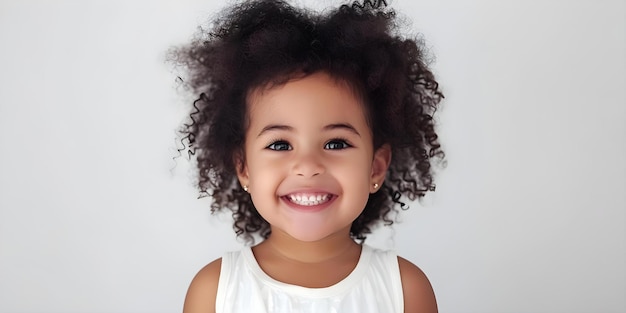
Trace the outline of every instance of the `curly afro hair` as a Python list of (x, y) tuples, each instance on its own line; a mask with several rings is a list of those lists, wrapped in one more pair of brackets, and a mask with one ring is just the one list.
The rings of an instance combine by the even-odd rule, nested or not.
[(432, 163), (435, 159), (442, 161), (444, 157), (434, 127), (433, 115), (443, 96), (433, 75), (426, 65), (425, 49), (421, 40), (403, 37), (397, 33), (399, 27), (394, 13), (383, 0), (345, 5), (322, 14), (295, 8), (281, 0), (256, 0), (237, 4), (221, 12), (208, 29), (201, 29), (190, 44), (171, 50), (171, 58), (174, 63), (183, 66), (187, 74), (184, 81), (196, 99), (189, 121), (180, 129), (183, 147), (178, 150), (196, 158), (199, 175), (198, 185), (202, 196), (212, 196), (211, 212), (230, 210), (234, 219), (234, 232), (249, 242), (254, 242), (254, 234), (266, 239), (271, 233), (269, 225), (257, 211), (248, 194), (238, 185), (235, 155), (242, 153), (246, 128), (246, 99), (251, 90), (283, 85), (292, 79), (300, 78), (318, 72), (324, 72), (339, 80), (346, 82), (361, 96), (373, 134), (374, 149), (388, 143), (392, 151), (392, 160), (381, 191), (370, 195), (365, 208), (351, 226), (351, 237), (362, 242), (378, 222), (393, 223), (390, 213), (407, 205), (400, 200), (403, 196), (412, 201), (434, 190)]

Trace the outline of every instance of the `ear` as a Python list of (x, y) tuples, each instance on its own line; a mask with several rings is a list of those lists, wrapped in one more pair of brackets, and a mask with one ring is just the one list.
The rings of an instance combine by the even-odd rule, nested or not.
[(238, 179), (241, 186), (248, 186), (249, 184), (249, 176), (244, 154), (241, 151), (239, 152), (234, 153), (233, 158), (233, 163), (234, 163)]
[[(384, 144), (374, 152), (374, 155), (372, 163), (372, 170), (370, 180), (370, 193), (374, 193), (378, 191), (383, 184), (385, 179), (390, 162), (392, 157), (391, 148), (389, 144)], [(374, 188), (375, 184), (378, 184), (376, 189)]]

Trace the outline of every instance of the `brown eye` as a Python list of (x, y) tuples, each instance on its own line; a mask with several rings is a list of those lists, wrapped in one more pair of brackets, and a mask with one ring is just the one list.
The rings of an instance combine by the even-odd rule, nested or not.
[(325, 144), (324, 149), (332, 150), (336, 150), (345, 149), (351, 147), (345, 140), (341, 139), (333, 139)]
[(292, 148), (287, 141), (276, 141), (267, 146), (266, 148), (271, 150), (280, 151), (292, 150)]

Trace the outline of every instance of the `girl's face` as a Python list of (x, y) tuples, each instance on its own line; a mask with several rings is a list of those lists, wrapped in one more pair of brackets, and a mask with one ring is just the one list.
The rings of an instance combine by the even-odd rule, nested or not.
[(372, 133), (367, 123), (363, 105), (346, 84), (339, 83), (324, 73), (317, 73), (301, 79), (291, 81), (282, 86), (253, 92), (248, 99), (248, 126), (245, 143), (245, 157), (237, 172), (241, 185), (247, 186), (253, 202), (258, 211), (270, 224), (273, 233), (279, 231), (301, 241), (316, 241), (340, 232), (348, 234), (351, 225), (365, 207), (369, 194), (377, 191), (375, 184), (382, 185), (391, 156), (389, 147), (385, 145), (377, 151), (373, 151)]

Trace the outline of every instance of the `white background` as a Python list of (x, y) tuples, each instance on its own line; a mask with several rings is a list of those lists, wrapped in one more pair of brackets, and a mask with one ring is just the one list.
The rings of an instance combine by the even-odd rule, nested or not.
[[(422, 32), (437, 61), (432, 65), (446, 96), (438, 122), (449, 164), (439, 177), (437, 192), (401, 215), (404, 222), (371, 238), (372, 245), (391, 248), (420, 266), (429, 275), (437, 295), (441, 312), (503, 313), (508, 312), (626, 312), (625, 230), (626, 220), (626, 5), (624, 1), (578, 1), (396, 0), (391, 5), (414, 21), (412, 27)], [(207, 199), (197, 200), (189, 165), (181, 160), (172, 172), (176, 128), (182, 122), (189, 104), (175, 83), (177, 72), (163, 62), (168, 47), (188, 41), (197, 28), (221, 5), (213, 1), (86, 1), (2, 0), (0, 10), (0, 312), (180, 312), (188, 283), (198, 269), (224, 252), (240, 247), (230, 228), (230, 221), (209, 216)], [(302, 3), (321, 7), (336, 2), (307, 0)]]

